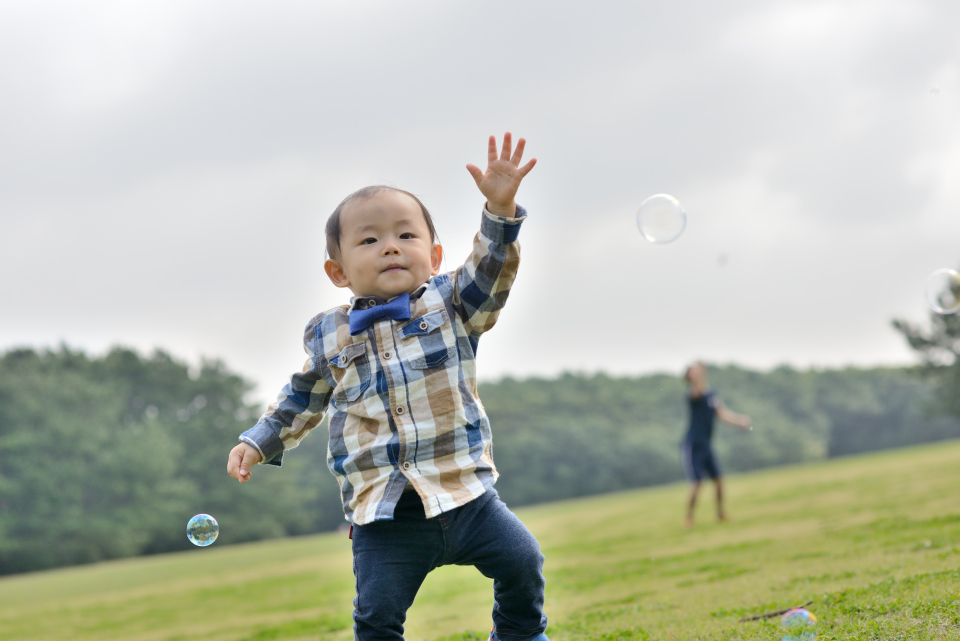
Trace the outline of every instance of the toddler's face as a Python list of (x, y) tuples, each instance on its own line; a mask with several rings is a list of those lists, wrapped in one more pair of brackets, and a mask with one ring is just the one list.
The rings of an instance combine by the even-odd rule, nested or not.
[(326, 261), (325, 269), (332, 282), (339, 287), (349, 287), (355, 296), (376, 296), (385, 300), (404, 293), (410, 293), (440, 271), (442, 251), (440, 246), (433, 244), (425, 218), (417, 202), (403, 193), (384, 189), (371, 197), (348, 204), (341, 213), (340, 258)]

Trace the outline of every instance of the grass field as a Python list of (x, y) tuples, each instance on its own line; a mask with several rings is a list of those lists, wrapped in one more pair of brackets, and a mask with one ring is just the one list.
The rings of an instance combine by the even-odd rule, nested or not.
[[(728, 482), (730, 523), (712, 521), (712, 495), (702, 497), (698, 525), (688, 532), (681, 527), (685, 486), (675, 485), (521, 509), (517, 511), (540, 541), (546, 557), (548, 633), (552, 640), (735, 639), (781, 639), (777, 621), (738, 623), (738, 618), (812, 601), (809, 609), (819, 617), (819, 639), (960, 639), (960, 441), (731, 477)], [(308, 639), (352, 639), (350, 612), (353, 589), (349, 540), (338, 534), (207, 549), (0, 579), (0, 640), (167, 640), (252, 641)], [(432, 573), (408, 616), (407, 640), (481, 641), (490, 629), (491, 584), (471, 568), (447, 567)]]

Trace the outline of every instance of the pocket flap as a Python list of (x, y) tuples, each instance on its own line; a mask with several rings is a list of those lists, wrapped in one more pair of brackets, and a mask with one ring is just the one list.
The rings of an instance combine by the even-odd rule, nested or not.
[(400, 330), (401, 337), (419, 336), (427, 334), (443, 325), (447, 317), (446, 310), (440, 309), (429, 313), (414, 319), (405, 325)]
[(444, 349), (439, 351), (428, 353), (422, 357), (410, 360), (410, 366), (416, 369), (431, 369), (439, 366), (445, 362), (451, 356), (452, 350)]
[(331, 361), (331, 365), (340, 368), (344, 368), (352, 362), (357, 357), (366, 353), (366, 347), (365, 343), (361, 342), (359, 343), (354, 343), (347, 346)]

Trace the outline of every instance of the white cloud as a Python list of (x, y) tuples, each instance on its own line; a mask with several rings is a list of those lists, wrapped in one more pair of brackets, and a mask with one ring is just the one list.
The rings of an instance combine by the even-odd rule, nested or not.
[(729, 24), (721, 40), (721, 47), (735, 52), (751, 63), (782, 71), (787, 68), (836, 72), (863, 58), (874, 47), (880, 45), (894, 33), (912, 30), (924, 25), (932, 16), (926, 3), (907, 0), (822, 0), (818, 1), (784, 1), (754, 6)]
[[(509, 129), (527, 138), (540, 163), (522, 187), (520, 201), (532, 211), (523, 233), (524, 265), (500, 324), (481, 344), (480, 372), (484, 377), (575, 369), (630, 372), (677, 368), (694, 357), (756, 365), (903, 362), (911, 354), (889, 327), (891, 316), (923, 317), (923, 279), (936, 267), (959, 264), (960, 76), (957, 65), (960, 6), (945, 2), (761, 2), (642, 4), (513, 3), (497, 0), (488, 3), (390, 2), (3, 3), (0, 7), (0, 79), (10, 97), (0, 108), (0, 299), (5, 301), (0, 345), (69, 343), (100, 350), (117, 341), (147, 349), (158, 344), (186, 357), (218, 356), (261, 384), (260, 397), (269, 399), (289, 370), (300, 368), (300, 331), (310, 316), (348, 297), (327, 283), (321, 269), (323, 219), (344, 195), (369, 182), (388, 182), (420, 194), (436, 216), (451, 268), (466, 255), (481, 204), (463, 164), (482, 161), (486, 135)], [(633, 219), (641, 200), (660, 191), (678, 196), (689, 212), (688, 231), (674, 244), (654, 248), (639, 237)]]

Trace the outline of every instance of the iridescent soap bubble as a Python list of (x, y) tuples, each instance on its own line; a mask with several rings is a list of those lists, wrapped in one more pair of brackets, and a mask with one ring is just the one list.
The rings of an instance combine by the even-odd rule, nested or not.
[(781, 621), (784, 632), (783, 641), (812, 641), (817, 638), (816, 625), (817, 618), (812, 613), (805, 609), (801, 608), (794, 608), (785, 613), (782, 617)]
[(187, 525), (187, 535), (190, 542), (197, 546), (203, 547), (211, 545), (217, 539), (219, 532), (219, 526), (217, 521), (212, 516), (205, 514), (198, 514), (190, 519)]
[(646, 199), (641, 205), (637, 214), (637, 227), (646, 240), (653, 243), (664, 244), (676, 240), (684, 230), (686, 222), (686, 214), (680, 202), (672, 196), (665, 194), (657, 194)]
[(937, 314), (953, 314), (960, 310), (960, 274), (952, 269), (939, 269), (931, 274), (928, 278), (925, 293), (928, 304)]

